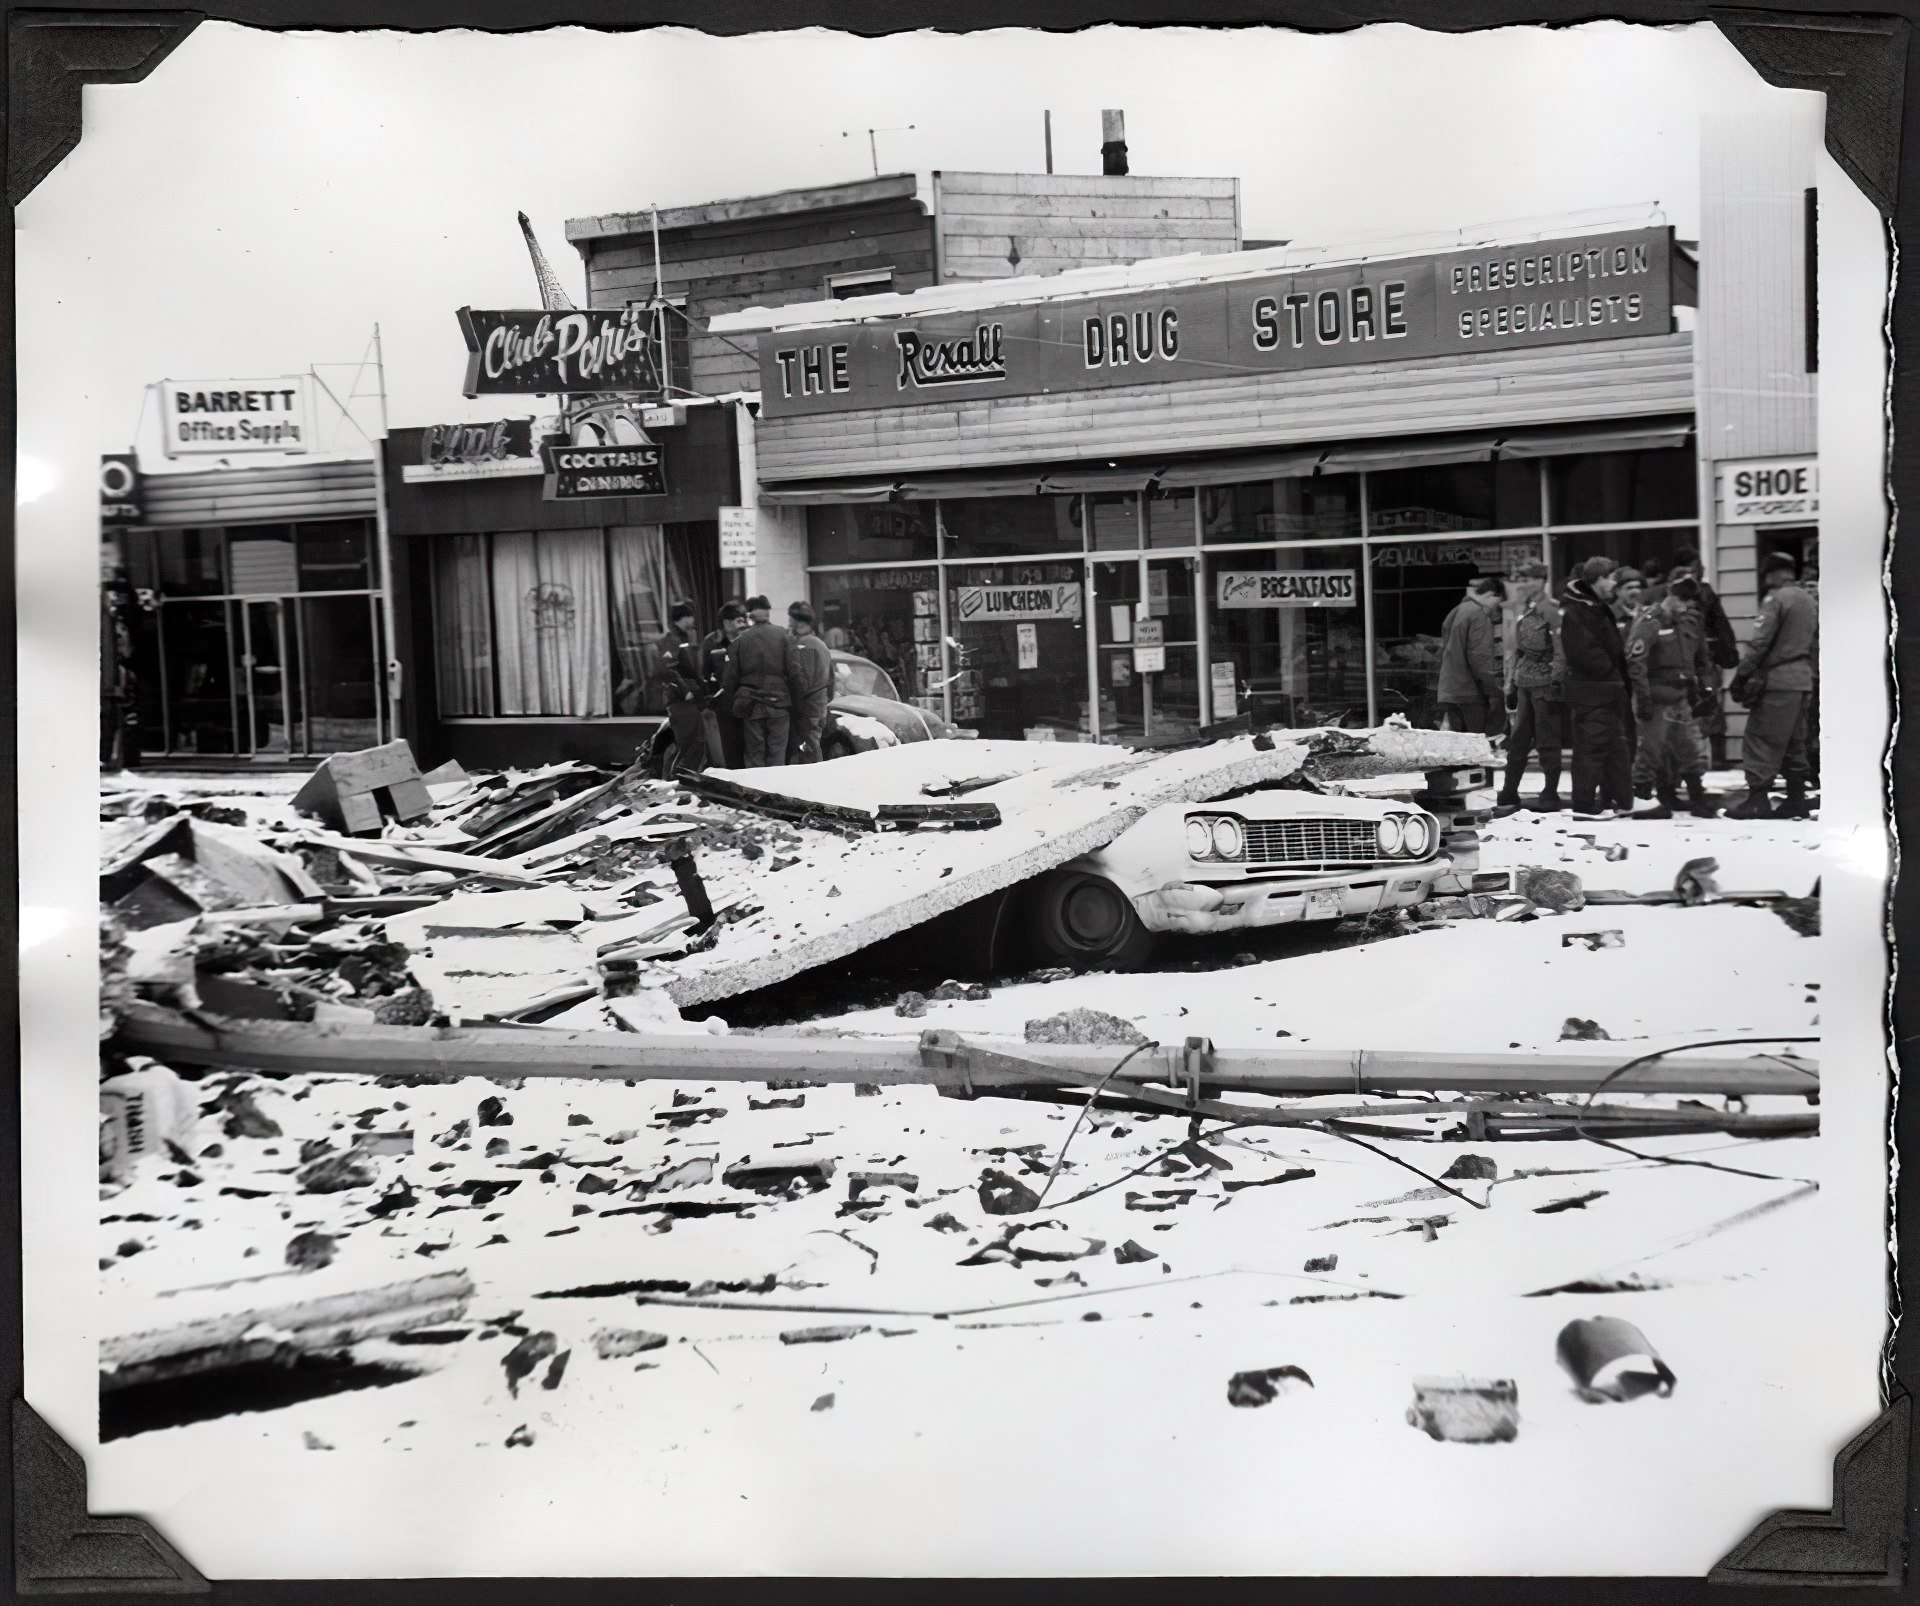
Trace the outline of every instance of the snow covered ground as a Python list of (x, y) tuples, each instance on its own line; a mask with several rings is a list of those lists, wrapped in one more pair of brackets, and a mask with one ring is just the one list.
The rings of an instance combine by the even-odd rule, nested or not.
[[(1242, 1129), (1183, 1152), (1184, 1119), (1104, 1113), (1082, 1125), (1038, 1212), (994, 1216), (979, 1191), (989, 1170), (1042, 1189), (1076, 1113), (1040, 1102), (942, 1099), (934, 1090), (533, 1081), (382, 1087), (363, 1079), (211, 1077), (199, 1086), (213, 1156), (151, 1168), (101, 1204), (103, 1332), (139, 1330), (219, 1301), (273, 1302), (457, 1269), (476, 1285), (466, 1319), (424, 1341), (363, 1344), (364, 1386), (302, 1398), (109, 1397), (100, 1456), (134, 1481), (177, 1463), (220, 1485), (230, 1557), (270, 1466), (352, 1511), (371, 1467), (402, 1458), (431, 1482), (459, 1468), (461, 1500), (413, 1502), (408, 1520), (482, 1572), (1640, 1571), (1634, 1525), (1693, 1535), (1660, 1568), (1703, 1569), (1774, 1505), (1823, 1505), (1832, 1426), (1803, 1380), (1818, 1358), (1826, 1143), (1701, 1136), (1631, 1141), (1634, 1156), (1586, 1142), (1385, 1143), (1391, 1158), (1324, 1132)], [(1028, 1020), (1079, 1006), (1119, 1014), (1154, 1039), (1457, 1050), (1555, 1047), (1569, 1016), (1598, 1021), (1623, 1058), (1704, 1038), (1818, 1035), (1824, 946), (1762, 908), (1599, 907), (1521, 922), (1473, 921), (1199, 972), (1170, 944), (1156, 972), (1016, 984), (908, 1020), (883, 1007), (809, 1026), (912, 1038), (928, 1027), (1019, 1039)], [(1722, 887), (1807, 893), (1821, 870), (1817, 824), (1715, 821), (1585, 823), (1521, 814), (1488, 827), (1482, 866), (1572, 868), (1590, 888), (1665, 889), (1685, 860), (1712, 855)], [(1567, 1320), (1607, 1312), (1636, 1323), (1680, 1378), (1672, 1398), (1584, 1404), (1554, 1361), (1554, 1337)], [(1517, 1383), (1519, 1438), (1491, 1447), (1434, 1442), (1405, 1421), (1414, 1377), (1454, 1373)], [(324, 1195), (297, 1191), (302, 1144), (345, 1148), (359, 1134), (412, 1134), (412, 1151), (371, 1158), (365, 1185)], [(1352, 1534), (1286, 1518), (1327, 1506), (1402, 1514), (1406, 1542), (1355, 1554)], [(832, 1162), (822, 1187), (766, 1196), (724, 1181), (730, 1166)], [(1288, 1364), (1313, 1380), (1257, 1410), (1227, 1404), (1230, 1375)], [(1421, 1517), (1464, 1476), (1498, 1535)], [(509, 1519), (527, 1484), (570, 1490), (565, 1512), (538, 1533)], [(312, 1230), (337, 1238), (337, 1261), (320, 1272), (287, 1269), (287, 1242)], [(1605, 1488), (1607, 1521), (1568, 1531), (1565, 1489)], [(245, 1091), (278, 1137), (227, 1136), (232, 1093)], [(1467, 1152), (1495, 1162), (1494, 1179), (1432, 1183)], [(1620, 947), (1562, 946), (1567, 933), (1619, 930)]]

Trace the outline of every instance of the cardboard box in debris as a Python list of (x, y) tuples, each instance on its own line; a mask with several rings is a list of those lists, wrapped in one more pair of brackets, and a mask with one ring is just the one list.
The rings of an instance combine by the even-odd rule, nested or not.
[[(232, 1019), (402, 1026), (514, 1020), (570, 1027), (689, 1030), (680, 1011), (775, 984), (1044, 873), (1111, 841), (1154, 806), (1205, 801), (1254, 785), (1313, 785), (1404, 773), (1431, 798), (1465, 807), (1459, 789), (1491, 755), (1480, 735), (1390, 728), (1244, 735), (1172, 750), (1125, 751), (1088, 745), (982, 741), (899, 745), (821, 765), (703, 775), (679, 784), (567, 762), (524, 772), (469, 776), (452, 764), (421, 776), (403, 742), (329, 759), (292, 800), (241, 798), (182, 806), (150, 795), (108, 800), (102, 874), (103, 1038), (129, 999)], [(1470, 892), (1467, 876), (1439, 891)]]

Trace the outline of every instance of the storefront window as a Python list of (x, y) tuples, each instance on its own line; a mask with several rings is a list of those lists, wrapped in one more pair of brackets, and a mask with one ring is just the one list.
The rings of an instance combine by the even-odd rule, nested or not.
[(1210, 543), (1240, 543), (1353, 536), (1360, 534), (1359, 479), (1355, 474), (1337, 474), (1258, 481), (1244, 484), (1206, 488), (1199, 492), (1203, 542)]
[[(1134, 560), (1090, 563), (1097, 646), (1097, 681), (1101, 704), (1100, 734), (1125, 742), (1172, 738), (1196, 732), (1200, 718), (1194, 559), (1153, 559), (1146, 562), (1143, 588), (1142, 564)], [(1164, 667), (1143, 670), (1136, 648), (1160, 648)], [(1143, 622), (1158, 628), (1143, 632)]]
[(1361, 547), (1357, 544), (1218, 554), (1208, 558), (1212, 718), (1224, 721), (1257, 702), (1271, 722), (1295, 728), (1366, 723), (1366, 687)]
[(1085, 497), (1086, 515), (1091, 522), (1092, 536), (1090, 547), (1095, 550), (1136, 550), (1140, 543), (1138, 497), (1132, 493), (1107, 493)]
[(152, 533), (156, 551), (159, 589), (166, 596), (217, 595), (226, 591), (223, 558), (223, 536), (220, 530), (182, 529), (165, 529)]
[(355, 751), (377, 744), (379, 738), (374, 611), (366, 596), (306, 598), (299, 602), (304, 684), (305, 749), (312, 753)]
[(1449, 533), (1491, 529), (1539, 527), (1541, 515), (1536, 465), (1526, 461), (1489, 461), (1389, 470), (1368, 475), (1368, 532), (1374, 536), (1419, 533)]
[[(969, 559), (992, 559), (1033, 554), (1078, 553), (1082, 548), (1079, 498), (1075, 496), (1023, 496), (943, 501), (940, 506), (947, 539), (947, 556)], [(812, 562), (827, 561), (814, 554)]]
[(1606, 530), (1555, 530), (1551, 540), (1552, 585), (1556, 591), (1591, 556), (1607, 556), (1619, 566), (1635, 568), (1644, 575), (1663, 574), (1670, 568), (1676, 552), (1683, 547), (1698, 547), (1697, 531), (1691, 526), (1668, 529)]
[(1556, 524), (1592, 524), (1694, 519), (1698, 512), (1695, 455), (1685, 447), (1647, 451), (1580, 454), (1549, 462), (1551, 520)]
[(1483, 574), (1508, 579), (1522, 564), (1541, 560), (1541, 543), (1538, 536), (1479, 540), (1431, 540), (1383, 543), (1370, 549), (1375, 625), (1375, 661), (1379, 719), (1401, 713), (1417, 726), (1432, 727), (1437, 723), (1437, 690), (1442, 628), (1447, 615), (1464, 597), (1467, 583)]
[(809, 557), (814, 564), (838, 564), (931, 561), (936, 555), (935, 507), (929, 502), (883, 502), (813, 507), (808, 509)]
[[(954, 645), (951, 670), (954, 719), (992, 738), (1019, 739), (1032, 729), (1048, 732), (1051, 739), (1077, 739), (1089, 724), (1083, 563), (1070, 561), (954, 566), (947, 570), (950, 631)], [(929, 656), (938, 678), (938, 640)]]
[(300, 524), (295, 530), (299, 589), (305, 592), (374, 589), (370, 560), (370, 531), (366, 522), (345, 520)]
[(1146, 498), (1147, 530), (1147, 545), (1156, 548), (1192, 548), (1195, 544), (1195, 494), (1192, 490), (1150, 492)]
[(820, 631), (830, 648), (872, 661), (892, 680), (899, 696), (931, 712), (941, 711), (938, 570), (931, 564), (910, 568), (815, 572), (811, 577), (811, 592)]

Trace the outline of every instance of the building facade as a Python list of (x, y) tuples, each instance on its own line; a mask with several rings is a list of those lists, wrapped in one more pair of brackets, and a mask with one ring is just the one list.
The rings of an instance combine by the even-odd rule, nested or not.
[(1661, 564), (1700, 539), (1693, 338), (1681, 324), (1693, 274), (1663, 225), (1646, 223), (1402, 258), (1309, 263), (1269, 250), (950, 288), (862, 303), (858, 321), (831, 303), (721, 317), (719, 331), (760, 339), (762, 402), (756, 446), (760, 502), (806, 511), (809, 588), (829, 636), (879, 659), (929, 705), (992, 736), (1125, 740), (1185, 735), (1261, 702), (1284, 723), (1434, 721), (1439, 625), (1472, 578), (1546, 560), (1558, 578), (1592, 553)]

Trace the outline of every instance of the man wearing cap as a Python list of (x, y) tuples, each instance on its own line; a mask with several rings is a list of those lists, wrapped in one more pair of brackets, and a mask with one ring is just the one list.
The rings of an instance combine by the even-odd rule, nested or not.
[(794, 677), (794, 643), (787, 631), (771, 622), (772, 603), (765, 595), (750, 597), (745, 605), (753, 623), (735, 640), (722, 683), (724, 701), (744, 726), (743, 761), (745, 768), (779, 766), (786, 762), (792, 704), (790, 688)]
[(679, 600), (669, 606), (669, 627), (654, 646), (654, 675), (665, 702), (667, 718), (675, 747), (675, 757), (667, 777), (702, 770), (708, 762), (700, 704), (701, 679), (695, 643), (696, 615), (692, 604)]
[(1465, 595), (1443, 621), (1436, 700), (1448, 728), (1493, 734), (1504, 729), (1504, 699), (1492, 620), (1502, 606), (1502, 585), (1498, 577), (1480, 576), (1469, 583)]
[(734, 641), (750, 626), (746, 608), (739, 600), (729, 600), (719, 611), (719, 627), (704, 638), (701, 649), (703, 720), (707, 731), (710, 762), (717, 760), (726, 769), (742, 768), (744, 753), (744, 730), (722, 688)]
[(1631, 751), (1628, 738), (1629, 692), (1624, 646), (1613, 610), (1615, 564), (1603, 555), (1588, 558), (1564, 588), (1561, 600), (1561, 645), (1566, 667), (1566, 697), (1572, 756), (1572, 804), (1575, 815), (1590, 818), (1614, 818), (1631, 810)]
[(796, 600), (788, 609), (790, 631), (794, 648), (794, 666), (790, 687), (793, 709), (793, 726), (790, 739), (792, 762), (813, 763), (821, 762), (821, 733), (828, 709), (832, 679), (832, 660), (830, 650), (815, 629), (815, 613), (808, 603)]
[(1541, 795), (1525, 806), (1544, 813), (1565, 807), (1558, 793), (1565, 728), (1565, 664), (1560, 645), (1560, 613), (1547, 591), (1548, 568), (1535, 561), (1521, 567), (1513, 579), (1522, 603), (1512, 629), (1513, 655), (1509, 670), (1507, 705), (1514, 715), (1504, 781), (1496, 801), (1495, 814), (1510, 814), (1523, 806), (1518, 789), (1531, 752), (1537, 748), (1544, 783)]
[(1610, 605), (1614, 616), (1623, 632), (1630, 628), (1637, 617), (1645, 598), (1646, 582), (1643, 573), (1635, 567), (1624, 565), (1614, 571), (1615, 590)]
[(1774, 814), (1767, 794), (1775, 777), (1784, 774), (1788, 791), (1780, 815), (1789, 818), (1809, 818), (1807, 729), (1818, 643), (1817, 608), (1797, 582), (1794, 560), (1779, 552), (1763, 561), (1762, 576), (1768, 592), (1758, 622), (1734, 676), (1734, 693), (1750, 709), (1742, 742), (1746, 795), (1726, 813), (1733, 818), (1768, 818)]
[(1704, 710), (1697, 722), (1709, 745), (1711, 766), (1716, 769), (1727, 767), (1727, 728), (1722, 686), (1723, 672), (1735, 668), (1739, 661), (1739, 642), (1716, 590), (1704, 580), (1699, 550), (1686, 545), (1676, 550), (1669, 580), (1677, 580), (1683, 573), (1695, 581), (1699, 591), (1699, 607), (1705, 639), (1713, 671), (1702, 688), (1701, 703)]
[(1678, 785), (1685, 784), (1691, 814), (1710, 819), (1720, 811), (1708, 801), (1704, 788), (1705, 758), (1694, 722), (1693, 708), (1704, 674), (1711, 666), (1695, 609), (1698, 599), (1696, 583), (1684, 576), (1668, 585), (1659, 604), (1644, 609), (1630, 630), (1625, 649), (1639, 737), (1634, 763), (1635, 781), (1644, 773), (1656, 803), (1635, 813), (1635, 818), (1668, 819), (1679, 808)]

